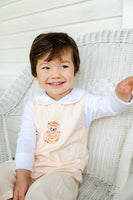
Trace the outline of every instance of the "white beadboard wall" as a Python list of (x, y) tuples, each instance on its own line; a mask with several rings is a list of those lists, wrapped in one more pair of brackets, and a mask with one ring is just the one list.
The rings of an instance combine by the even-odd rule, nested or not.
[(62, 31), (66, 32), (72, 36), (81, 33), (91, 31), (113, 28), (120, 28), (122, 25), (122, 0), (61, 0), (0, 0), (0, 96), (7, 89), (19, 73), (23, 68), (29, 65), (29, 50), (32, 42), (35, 37), (39, 34), (43, 32), (56, 31)]

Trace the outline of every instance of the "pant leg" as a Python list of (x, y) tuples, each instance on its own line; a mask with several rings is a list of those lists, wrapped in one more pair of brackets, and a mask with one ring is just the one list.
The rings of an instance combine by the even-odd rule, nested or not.
[(45, 177), (45, 176), (42, 177), (33, 183), (29, 189), (26, 195), (25, 200), (75, 200), (77, 199), (78, 191), (79, 184), (73, 179), (70, 173), (62, 172), (58, 172), (60, 173), (55, 173)]
[(15, 172), (14, 168), (15, 164), (13, 160), (11, 160), (0, 164), (0, 200), (7, 200), (13, 197), (13, 191), (16, 180)]

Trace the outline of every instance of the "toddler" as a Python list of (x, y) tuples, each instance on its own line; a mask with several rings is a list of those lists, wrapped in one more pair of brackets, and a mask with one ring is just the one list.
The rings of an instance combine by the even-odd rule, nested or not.
[(73, 82), (79, 70), (80, 60), (77, 45), (71, 37), (64, 33), (48, 33), (46, 34), (42, 34), (36, 37), (31, 47), (30, 56), (31, 70), (32, 74), (36, 79), (42, 91), (36, 94), (26, 105), (24, 109), (22, 121), (17, 143), (17, 147), (15, 161), (8, 161), (0, 165), (0, 200), (5, 200), (13, 198), (13, 200), (76, 200), (78, 196), (78, 189), (79, 185), (82, 181), (82, 173), (86, 166), (88, 161), (87, 140), (88, 130), (91, 123), (94, 120), (102, 117), (116, 115), (123, 111), (126, 107), (132, 103), (133, 77), (129, 77), (119, 83), (116, 87), (115, 92), (108, 96), (103, 97), (87, 94), (84, 90), (72, 87)]

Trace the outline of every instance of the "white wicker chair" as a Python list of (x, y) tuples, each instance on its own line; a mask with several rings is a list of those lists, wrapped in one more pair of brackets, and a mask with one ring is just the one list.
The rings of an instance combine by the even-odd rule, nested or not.
[[(130, 106), (125, 112), (115, 117), (109, 117), (100, 119), (93, 122), (90, 128), (88, 139), (89, 159), (87, 167), (83, 175), (83, 182), (80, 187), (80, 191), (78, 200), (110, 200), (119, 199), (119, 194), (123, 188), (127, 180), (130, 166), (133, 154), (133, 127), (132, 123), (133, 115), (133, 106)], [(113, 91), (115, 86), (118, 82), (126, 77), (133, 75), (133, 30), (110, 30), (106, 31), (93, 33), (88, 33), (76, 36), (75, 39), (78, 45), (81, 57), (81, 70), (75, 81), (74, 86), (83, 88), (91, 93), (101, 95), (106, 95)], [(10, 88), (4, 93), (0, 100), (0, 163), (11, 158), (11, 153), (8, 138), (8, 130), (6, 124), (8, 121), (8, 117), (21, 116), (22, 114), (23, 107), (26, 102), (39, 88), (31, 75), (29, 68), (26, 68), (20, 75)]]

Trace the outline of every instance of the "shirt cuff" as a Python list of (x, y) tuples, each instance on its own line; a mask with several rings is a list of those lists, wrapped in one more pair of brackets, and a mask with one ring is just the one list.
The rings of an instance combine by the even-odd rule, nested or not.
[(126, 102), (122, 100), (117, 96), (115, 92), (114, 91), (114, 95), (117, 100), (118, 101), (123, 104), (128, 106), (129, 105), (133, 104), (133, 91), (132, 93), (131, 100), (128, 102)]
[(33, 155), (25, 153), (17, 153), (15, 157), (15, 170), (18, 169), (24, 169), (28, 170), (33, 171), (32, 166), (33, 168), (34, 156)]
[(133, 97), (130, 102), (126, 102), (121, 100), (117, 95), (116, 96), (115, 90), (111, 96), (111, 100), (110, 98), (111, 102), (111, 106), (115, 113), (116, 111), (116, 114), (119, 113), (123, 112), (129, 105), (133, 104)]

